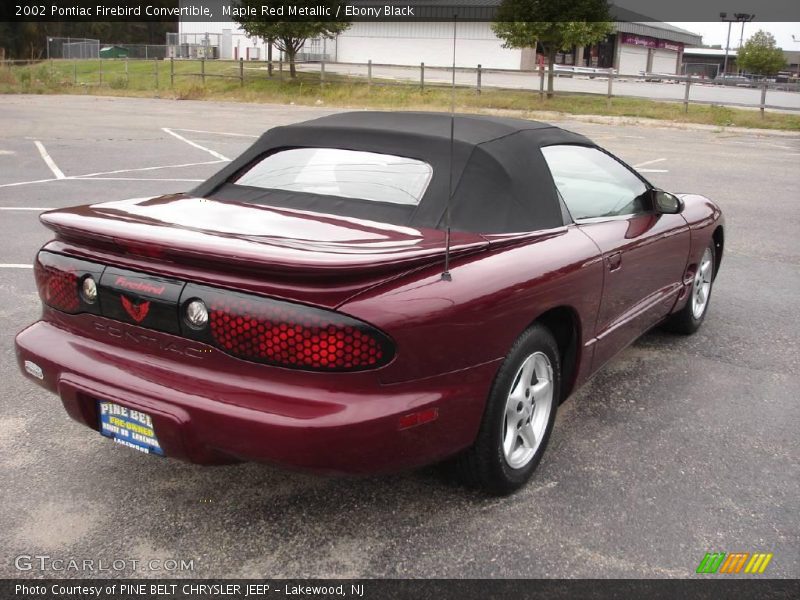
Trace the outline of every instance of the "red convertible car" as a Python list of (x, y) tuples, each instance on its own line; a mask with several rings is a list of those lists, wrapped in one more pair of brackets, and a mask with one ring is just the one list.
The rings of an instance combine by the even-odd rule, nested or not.
[(43, 304), (42, 318), (16, 336), (19, 367), (33, 381), (59, 395), (69, 415), (120, 444), (143, 452), (208, 464), (251, 459), (324, 472), (386, 473), (450, 459), (467, 481), (495, 494), (509, 493), (527, 482), (546, 448), (559, 403), (638, 336), (660, 323), (689, 334), (702, 324), (723, 252), (724, 231), (721, 210), (705, 197), (657, 190), (634, 170), (584, 137), (544, 123), (500, 118), (421, 113), (352, 112), (269, 130), (248, 151), (190, 193), (96, 204), (43, 213), (41, 219), (56, 235), (35, 257), (35, 278)]

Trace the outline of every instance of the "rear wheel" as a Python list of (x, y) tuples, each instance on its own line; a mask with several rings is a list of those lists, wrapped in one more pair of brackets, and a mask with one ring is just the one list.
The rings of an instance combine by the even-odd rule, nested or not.
[(528, 329), (517, 340), (501, 366), (490, 392), (480, 430), (474, 445), (457, 459), (457, 467), (463, 479), (469, 484), (494, 494), (503, 495), (513, 492), (527, 482), (536, 468), (545, 450), (553, 427), (560, 391), (560, 365), (558, 347), (552, 335), (545, 327), (537, 324)]
[(679, 333), (692, 334), (698, 330), (704, 319), (708, 308), (714, 277), (715, 253), (714, 245), (712, 242), (705, 250), (694, 276), (689, 298), (683, 308), (668, 319), (664, 325), (665, 329)]

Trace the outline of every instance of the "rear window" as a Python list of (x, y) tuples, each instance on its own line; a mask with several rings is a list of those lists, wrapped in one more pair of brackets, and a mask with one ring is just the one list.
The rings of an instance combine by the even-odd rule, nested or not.
[(239, 185), (260, 188), (293, 191), (404, 205), (418, 205), (432, 177), (432, 167), (423, 161), (402, 157), (377, 153), (329, 148), (297, 148), (279, 151), (263, 158), (232, 183)]

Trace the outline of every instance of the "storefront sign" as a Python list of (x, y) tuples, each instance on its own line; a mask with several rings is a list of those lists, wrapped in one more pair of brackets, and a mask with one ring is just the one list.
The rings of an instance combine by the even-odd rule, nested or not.
[(621, 33), (621, 43), (625, 44), (642, 46), (650, 48), (656, 47), (657, 43), (656, 39), (644, 36), (638, 36), (633, 34), (627, 33)]
[(662, 40), (658, 40), (658, 44), (657, 47), (672, 51), (679, 52), (683, 50), (683, 44), (678, 42), (673, 42)]
[(643, 36), (627, 33), (620, 33), (620, 40), (622, 44), (635, 45), (650, 48), (658, 48), (678, 52), (682, 51), (684, 47), (682, 43), (658, 39), (647, 36)]

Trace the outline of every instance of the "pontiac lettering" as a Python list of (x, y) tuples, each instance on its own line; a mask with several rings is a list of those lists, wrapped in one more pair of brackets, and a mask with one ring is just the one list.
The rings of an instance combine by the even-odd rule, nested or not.
[(170, 340), (166, 340), (156, 336), (141, 332), (128, 330), (123, 328), (96, 321), (94, 323), (95, 330), (108, 336), (117, 339), (140, 346), (144, 346), (193, 358), (202, 359), (208, 354), (203, 349), (182, 344), (178, 342)]

